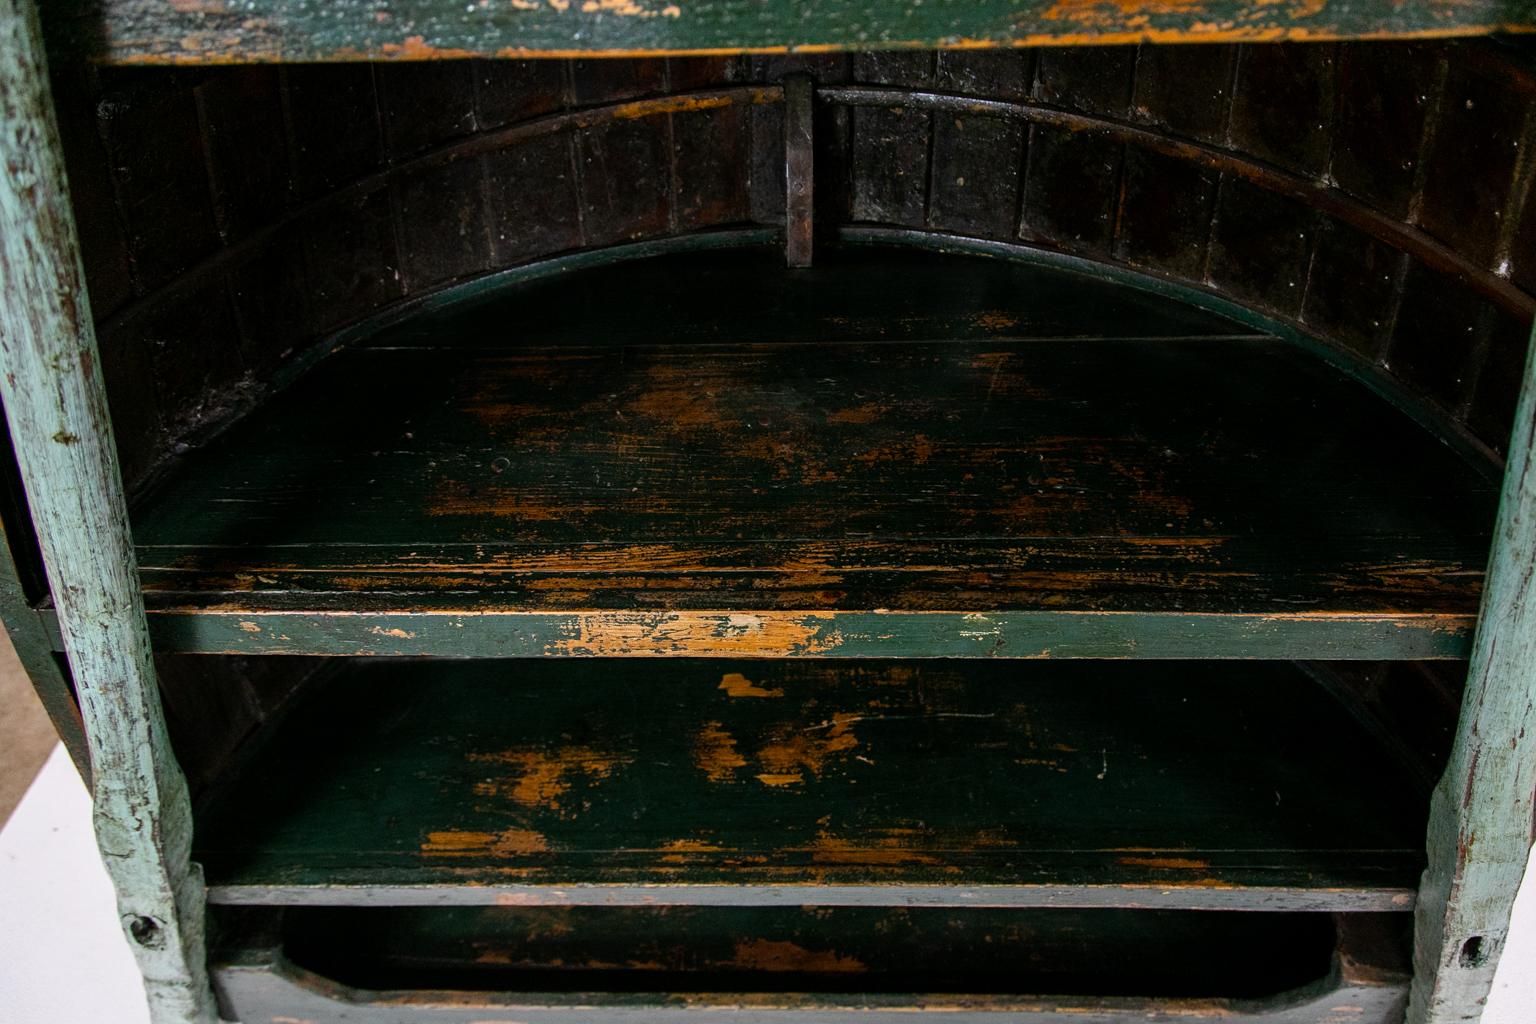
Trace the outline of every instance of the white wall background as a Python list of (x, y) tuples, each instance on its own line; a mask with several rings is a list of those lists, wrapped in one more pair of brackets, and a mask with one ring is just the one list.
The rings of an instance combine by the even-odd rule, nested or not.
[[(148, 1024), (142, 990), (131, 953), (118, 929), (112, 891), (93, 844), (88, 794), (61, 747), (55, 750), (28, 794), (0, 835), (0, 1024)], [(1536, 1020), (1536, 866), (1534, 862), (1516, 901), (1514, 926), (1483, 1019), (1483, 1024), (1533, 1024)]]

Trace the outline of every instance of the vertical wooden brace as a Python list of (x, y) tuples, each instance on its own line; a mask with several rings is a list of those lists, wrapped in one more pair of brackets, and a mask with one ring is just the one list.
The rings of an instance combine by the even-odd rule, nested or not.
[(787, 265), (793, 268), (811, 267), (813, 248), (813, 87), (810, 77), (801, 74), (787, 76), (783, 83), (785, 103), (785, 156), (786, 224), (785, 254)]
[(202, 1024), (216, 1019), (204, 961), (204, 895), (200, 870), (190, 861), (191, 813), (186, 784), (170, 750), (158, 692), (98, 356), (47, 77), (38, 15), (32, 0), (0, 0), (0, 264), (0, 392), (41, 547), (86, 730), (91, 762), (95, 830), (103, 858), (116, 889), (122, 924), (144, 977), (155, 1024)]
[(1536, 596), (1536, 353), (1529, 353), (1517, 410), (1481, 609), (1457, 733), (1448, 767), (1433, 796), (1427, 843), (1428, 861), (1416, 909), (1415, 973), (1408, 1018), (1412, 1024), (1476, 1021), (1481, 1014), (1507, 934), (1513, 902), (1526, 868), (1536, 822)]

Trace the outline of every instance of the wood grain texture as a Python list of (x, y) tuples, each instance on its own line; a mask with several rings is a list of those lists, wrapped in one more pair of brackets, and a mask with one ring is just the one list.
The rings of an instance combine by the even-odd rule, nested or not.
[(235, 9), (204, 3), (167, 4), (149, 0), (68, 0), (54, 14), (60, 35), (71, 39), (73, 48), (100, 60), (139, 63), (338, 60), (589, 54), (764, 52), (1093, 43), (1306, 39), (1446, 35), (1529, 30), (1534, 20), (1526, 0), (1469, 0), (1384, 6), (1310, 0), (1263, 3), (1228, 0), (1124, 4), (1074, 0), (948, 0), (920, 5), (907, 0), (822, 0), (810, 5), (760, 3), (755, 0), (633, 0), (576, 4), (558, 0), (487, 6), (426, 0), (250, 0)]
[(283, 653), (944, 655), (1171, 656), (1191, 642), (1227, 656), (1434, 657), (1460, 654), (1471, 625), (1494, 495), (1480, 473), (1363, 388), (1288, 343), (1251, 334), (1234, 322), (1078, 274), (988, 260), (876, 251), (830, 255), (814, 270), (791, 273), (755, 251), (666, 258), (571, 275), (412, 319), (338, 353), (259, 413), (187, 459), (184, 469), (136, 512), (136, 539), (157, 639), (169, 649)]
[[(1197, 997), (1263, 999), (1328, 980), (1335, 946), (1333, 919), (1328, 914), (1210, 914), (1166, 911), (972, 908), (761, 907), (461, 907), (457, 908), (288, 908), (280, 911), (283, 955), (302, 968), (355, 988), (527, 992), (816, 992), (997, 994), (1072, 993), (1166, 999)], [(262, 910), (222, 909), (218, 918), (235, 920)], [(1367, 915), (1405, 925), (1405, 915)]]
[(121, 924), (145, 978), (152, 1019), (158, 1024), (210, 1024), (216, 1017), (204, 965), (202, 877), (190, 858), (191, 811), (185, 783), (169, 746), (159, 701), (99, 362), (49, 93), (37, 12), (29, 0), (5, 0), (0, 6), (0, 152), (6, 172), (0, 179), (0, 311), (0, 392), (60, 620), (91, 752), (94, 831), (116, 891)]
[(197, 849), (215, 902), (561, 904), (1134, 906), (1201, 908), (1407, 910), (1418, 869), (1425, 795), (1353, 717), (1299, 670), (1281, 663), (1052, 663), (730, 660), (608, 661), (595, 668), (568, 661), (388, 661), (355, 664), (295, 710), (258, 755), (198, 816)]
[(1421, 885), (1416, 934), (1415, 975), (1409, 1020), (1415, 1024), (1476, 1020), (1490, 989), (1509, 928), (1512, 906), (1526, 868), (1536, 827), (1536, 587), (1536, 444), (1536, 361), (1528, 361), (1515, 419), (1484, 599), (1456, 738), (1449, 763), (1432, 802), (1428, 841), (1429, 865)]
[(814, 229), (814, 185), (813, 84), (804, 74), (787, 77), (784, 84), (784, 165), (786, 217), (785, 222), (785, 261), (790, 268), (807, 268), (812, 264)]
[[(701, 1005), (694, 992), (750, 1003), (781, 1016), (855, 999), (871, 1009), (903, 996), (920, 1006), (950, 1001), (996, 1012), (1055, 1003), (1037, 993), (1061, 993), (1059, 1015), (1073, 1008), (1128, 1013), (1138, 1002), (1149, 1017), (1179, 1019), (1202, 1006), (1225, 1019), (1243, 1020), (1331, 996), (1338, 1016), (1367, 1007), (1340, 1007), (1355, 986), (1377, 986), (1400, 1005), (1406, 993), (1404, 915), (1214, 914), (1128, 911), (859, 908), (497, 908), (305, 909), (214, 908), (223, 944), (214, 954), (216, 976), (236, 987), (235, 1003), (249, 1014), (241, 970), (268, 967), (316, 993), (389, 989), (416, 1003), (452, 991), (458, 1000), (522, 1000), (554, 1010), (578, 991), (607, 1005)], [(279, 995), (282, 985), (270, 984), (266, 998)]]

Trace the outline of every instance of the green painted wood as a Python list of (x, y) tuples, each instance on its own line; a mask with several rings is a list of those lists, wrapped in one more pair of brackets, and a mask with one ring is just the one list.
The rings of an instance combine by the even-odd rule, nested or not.
[(796, 4), (755, 0), (528, 0), (484, 5), (440, 0), (249, 0), (237, 5), (129, 0), (68, 0), (55, 15), (60, 29), (95, 58), (123, 62), (203, 62), (366, 59), (682, 52), (871, 49), (1161, 41), (1262, 40), (1447, 35), (1529, 30), (1536, 21), (1528, 0), (1417, 1), (1397, 4), (1306, 0), (1202, 0), (1196, 4), (1157, 0), (1135, 4), (1068, 0), (805, 0)]
[[(472, 911), (326, 911), (219, 914), (224, 943), (215, 955), (219, 988), (245, 1019), (454, 1022), (524, 1020), (555, 1024), (594, 1020), (683, 1022), (692, 1020), (897, 1022), (924, 1011), (967, 1022), (1006, 1020), (1042, 1024), (1067, 1018), (1104, 1024), (1137, 1020), (1191, 1022), (1215, 1019), (1268, 1024), (1397, 1024), (1408, 986), (1396, 915), (1339, 915), (1335, 928), (1316, 916), (972, 911), (709, 911), (647, 909), (622, 920), (603, 912), (505, 909)], [(404, 988), (399, 969), (434, 954), (474, 953), (486, 973), (537, 964), (558, 949), (562, 955), (547, 971), (524, 970), (510, 992)], [(349, 948), (395, 967), (385, 990), (354, 987), (294, 962), (328, 969), (347, 959)], [(601, 974), (588, 970), (595, 948), (619, 947)], [(679, 965), (665, 989), (645, 987), (671, 965)], [(392, 935), (410, 936), (416, 949), (393, 946)], [(615, 934), (592, 934), (599, 920)]]
[(477, 1024), (587, 1024), (597, 1018), (617, 1024), (689, 1024), (702, 1020), (749, 1024), (830, 1022), (834, 1024), (907, 1024), (915, 1013), (935, 1014), (951, 1024), (1058, 1024), (1064, 1018), (1079, 1024), (1127, 1024), (1154, 1019), (1165, 1024), (1201, 1024), (1215, 1018), (1235, 1024), (1396, 1024), (1402, 1017), (1402, 988), (1361, 974), (1299, 993), (1295, 998), (1262, 1002), (1215, 1000), (1163, 1001), (1137, 998), (962, 996), (909, 995), (824, 997), (772, 994), (753, 997), (585, 994), (555, 998), (514, 995), (359, 991), (332, 985), (278, 961), (264, 965), (241, 964), (218, 970), (220, 989), (249, 1015), (302, 1020), (317, 1024)]
[(1084, 275), (981, 259), (829, 250), (812, 270), (789, 271), (769, 252), (659, 258), (536, 282), (405, 320), (324, 360), (308, 376), (197, 453), (135, 511), (135, 535), (154, 638), (167, 650), (317, 654), (982, 656), (1418, 658), (1464, 655), (1475, 611), (1495, 491), (1479, 470), (1360, 385), (1292, 343), (1255, 335), (1230, 321)]
[(19, 662), (26, 672), (66, 751), (88, 785), (91, 777), (90, 760), (82, 719), (68, 680), (56, 657), (47, 622), (32, 606), (19, 580), (15, 561), (4, 524), (0, 524), (0, 616)]
[(1476, 1020), (1488, 994), (1508, 932), (1514, 898), (1526, 870), (1536, 829), (1536, 537), (1536, 363), (1529, 355), (1517, 410), (1480, 619), (1453, 752), (1432, 804), (1428, 840), (1429, 866), (1422, 881), (1417, 919), (1415, 982), (1409, 1020), (1415, 1024)]
[[(625, 657), (730, 656), (852, 658), (900, 656), (934, 658), (1182, 658), (1197, 654), (1221, 658), (1369, 660), (1465, 658), (1471, 622), (1429, 614), (1353, 614), (1323, 619), (1303, 613), (1218, 614), (1198, 613), (1046, 611), (963, 612), (925, 611), (603, 611), (542, 613), (444, 607), (410, 611), (398, 593), (371, 600), (353, 595), (351, 611), (249, 609), (245, 595), (238, 595), (243, 610), (164, 608), (151, 615), (151, 635), (159, 649), (213, 654), (442, 655), (473, 657)], [(1179, 574), (1183, 566), (1169, 563), (1160, 572)]]
[(1285, 663), (960, 662), (620, 659), (593, 665), (546, 658), (532, 661), (362, 661), (315, 690), (199, 815), (196, 846), (215, 902), (812, 905), (1149, 906), (1193, 908), (1407, 910), (1418, 871), (1425, 795), (1354, 719), (1299, 670)]
[(94, 826), (105, 864), (117, 890), (122, 926), (143, 974), (155, 1024), (202, 1024), (216, 1018), (203, 962), (203, 890), (200, 872), (189, 860), (191, 817), (186, 785), (169, 747), (160, 708), (97, 350), (49, 92), (37, 11), (29, 0), (4, 0), (0, 7), (0, 151), (6, 172), (0, 178), (0, 392), (54, 596), (91, 751)]
[[(477, 908), (294, 908), (281, 913), (281, 951), (295, 966), (354, 988), (521, 992), (712, 993), (1010, 994), (1075, 993), (1155, 999), (1265, 999), (1328, 980), (1336, 944), (1334, 921), (1328, 914), (1208, 914), (1197, 912), (1054, 909), (1039, 910), (776, 907)], [(215, 919), (238, 930), (242, 912), (223, 911)], [(1384, 915), (1402, 933), (1409, 915)], [(1405, 991), (1407, 974), (1400, 970), (1396, 982)]]

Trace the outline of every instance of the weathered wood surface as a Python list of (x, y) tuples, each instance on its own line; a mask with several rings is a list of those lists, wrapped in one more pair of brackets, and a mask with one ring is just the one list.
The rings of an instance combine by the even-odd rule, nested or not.
[(155, 1024), (202, 1024), (216, 1018), (204, 966), (202, 878), (189, 859), (192, 819), (186, 786), (169, 745), (161, 711), (92, 323), (51, 105), (38, 18), (30, 0), (5, 0), (0, 3), (0, 292), (0, 391), (56, 605), (86, 729), (92, 769), (93, 815), (97, 840), (117, 893), (121, 925), (143, 974)]
[[(647, 59), (480, 61), (81, 71), (63, 113), (84, 222), (95, 228), (85, 244), (120, 448), (132, 488), (169, 456), (264, 397), (264, 388), (361, 316), (391, 312), (483, 274), (546, 272), (572, 258), (614, 258), (638, 237), (679, 246), (717, 242), (725, 230), (781, 230), (785, 222), (784, 125), (778, 82), (797, 70), (817, 79), (817, 223), (831, 237), (855, 214), (891, 229), (1014, 242), (1025, 258), (1048, 259), (1052, 250), (1158, 274), (1240, 301), (1334, 343), (1384, 386), (1412, 391), (1443, 431), (1500, 453), (1508, 437), (1536, 288), (1536, 213), (1521, 130), (1536, 99), (1536, 69), (1521, 46), (1470, 44), (1118, 47)], [(624, 203), (611, 203), (603, 180), (627, 183)]]
[(786, 264), (793, 268), (810, 267), (812, 260), (814, 225), (814, 191), (813, 82), (807, 75), (794, 75), (784, 82), (785, 246)]
[(1425, 430), (1305, 350), (1205, 313), (1078, 275), (980, 260), (865, 252), (790, 273), (770, 254), (665, 259), (596, 271), (407, 321), (329, 359), (298, 384), (205, 448), (135, 514), (135, 533), (155, 638), (165, 649), (289, 653), (1139, 656), (1442, 657), (1462, 655), (1473, 622), (1494, 488)]
[(353, 667), (295, 711), (256, 758), (199, 816), (197, 847), (215, 902), (726, 903), (1072, 905), (1407, 910), (1420, 864), (1425, 795), (1346, 711), (1296, 668), (1280, 663), (1021, 663), (615, 660), (595, 665), (546, 658), (535, 662), (366, 662)]
[(1513, 903), (1526, 869), (1536, 831), (1536, 583), (1536, 360), (1528, 360), (1497, 520), (1485, 594), (1457, 734), (1450, 761), (1432, 802), (1428, 842), (1429, 864), (1420, 889), (1411, 1024), (1446, 1024), (1479, 1018), (1508, 934)]
[(1415, 0), (1405, 3), (1349, 3), (1342, 0), (1200, 0), (1194, 4), (1160, 0), (1129, 4), (1078, 0), (827, 0), (793, 3), (754, 0), (519, 0), (504, 4), (467, 4), (442, 0), (248, 0), (237, 5), (206, 2), (168, 3), (158, 0), (73, 0), (55, 5), (60, 33), (97, 60), (147, 63), (441, 58), (445, 57), (725, 52), (767, 52), (1089, 43), (1365, 38), (1529, 31), (1536, 22), (1529, 0)]
[[(283, 954), (298, 968), (358, 989), (450, 989), (489, 992), (815, 992), (995, 994), (1090, 993), (1096, 996), (1266, 998), (1328, 979), (1337, 937), (1328, 914), (1207, 914), (1191, 911), (787, 908), (291, 908), (279, 914)], [(1400, 942), (1410, 915), (1366, 915), (1396, 924)], [(218, 921), (255, 912), (220, 909)]]
[[(793, 909), (785, 911), (631, 911), (627, 922), (592, 912), (509, 909), (466, 912), (288, 912), (288, 927), (267, 915), (219, 914), (228, 942), (216, 955), (217, 984), (245, 1019), (384, 1022), (404, 1019), (439, 1024), (515, 1019), (557, 1024), (602, 1020), (683, 1022), (697, 1019), (897, 1022), (923, 1011), (966, 1022), (1006, 1020), (1040, 1024), (1069, 1018), (1099, 1024), (1149, 1020), (1192, 1023), (1216, 1019), (1267, 1024), (1398, 1024), (1408, 985), (1391, 915), (1341, 915), (1336, 945), (1326, 918), (1268, 915), (871, 911)], [(388, 981), (346, 966), (349, 948), (377, 974), (389, 969)], [(480, 965), (452, 973), (455, 954), (478, 955)], [(476, 981), (510, 977), (512, 990), (487, 991)], [(338, 967), (350, 985), (308, 968)], [(410, 936), (417, 948), (392, 947), (391, 935)], [(301, 937), (301, 929), (331, 943), (329, 950)], [(599, 920), (614, 930), (611, 936), (590, 933)], [(558, 949), (563, 955), (543, 969), (539, 963)], [(366, 979), (384, 982), (383, 989), (355, 986)], [(421, 961), (445, 953), (432, 972)]]

